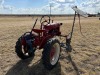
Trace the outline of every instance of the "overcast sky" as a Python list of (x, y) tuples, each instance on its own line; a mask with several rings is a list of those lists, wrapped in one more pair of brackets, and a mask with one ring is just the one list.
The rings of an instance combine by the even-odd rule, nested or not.
[(74, 12), (71, 8), (71, 6), (79, 6), (77, 7), (84, 11), (88, 13), (92, 13), (91, 14), (100, 12), (100, 0), (0, 0), (0, 14), (49, 14), (50, 12), (50, 6), (51, 4), (52, 14), (73, 14)]

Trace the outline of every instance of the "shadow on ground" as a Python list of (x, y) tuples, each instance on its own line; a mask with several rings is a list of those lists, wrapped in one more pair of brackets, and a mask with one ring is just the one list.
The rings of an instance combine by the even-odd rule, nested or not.
[(72, 59), (71, 55), (69, 54), (67, 58), (73, 67), (76, 73), (76, 75), (80, 75), (80, 72), (74, 61)]
[(31, 59), (23, 60), (18, 61), (6, 74), (7, 75), (61, 75), (61, 66), (59, 62), (58, 64), (54, 69), (50, 71), (44, 68), (44, 67), (41, 60), (38, 61), (30, 66), (29, 65), (32, 60), (32, 57)]
[[(66, 66), (66, 69), (69, 73), (70, 71), (70, 70), (75, 72), (75, 74), (73, 75), (79, 75), (84, 73), (78, 68), (77, 64), (73, 59), (71, 55), (71, 52), (64, 52), (67, 53), (67, 56), (62, 55), (60, 58), (60, 59), (64, 59), (69, 60), (65, 62), (72, 64), (70, 65), (72, 66), (71, 69)], [(76, 52), (76, 50), (72, 48), (73, 52)], [(72, 74), (71, 73), (71, 75), (72, 75)]]

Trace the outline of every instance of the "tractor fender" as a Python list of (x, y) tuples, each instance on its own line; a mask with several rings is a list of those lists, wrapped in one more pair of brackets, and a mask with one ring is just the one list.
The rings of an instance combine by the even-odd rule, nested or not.
[(21, 41), (22, 45), (26, 45), (26, 41), (30, 39), (31, 39), (31, 37), (30, 32), (25, 32), (27, 33), (23, 33), (25, 34), (21, 36)]
[(42, 42), (40, 44), (39, 49), (42, 49), (46, 43), (49, 39), (54, 37), (55, 36), (47, 35), (49, 36), (44, 36)]

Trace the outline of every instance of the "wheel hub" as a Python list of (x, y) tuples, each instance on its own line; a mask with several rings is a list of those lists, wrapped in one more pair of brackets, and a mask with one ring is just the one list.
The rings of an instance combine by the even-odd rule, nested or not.
[(51, 50), (50, 55), (50, 61), (53, 66), (58, 60), (59, 58), (60, 49), (60, 46), (57, 42), (56, 44), (54, 44)]

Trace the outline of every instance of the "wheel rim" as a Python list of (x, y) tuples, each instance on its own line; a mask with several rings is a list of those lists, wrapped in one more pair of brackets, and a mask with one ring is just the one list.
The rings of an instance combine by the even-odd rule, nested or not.
[(22, 38), (21, 43), (22, 52), (25, 56), (29, 56), (26, 44), (25, 38)]
[(60, 45), (57, 43), (55, 43), (52, 48), (50, 52), (50, 63), (53, 65), (55, 65), (57, 62), (59, 58), (60, 50)]
[(29, 56), (28, 51), (26, 46), (22, 45), (22, 53), (27, 56)]

